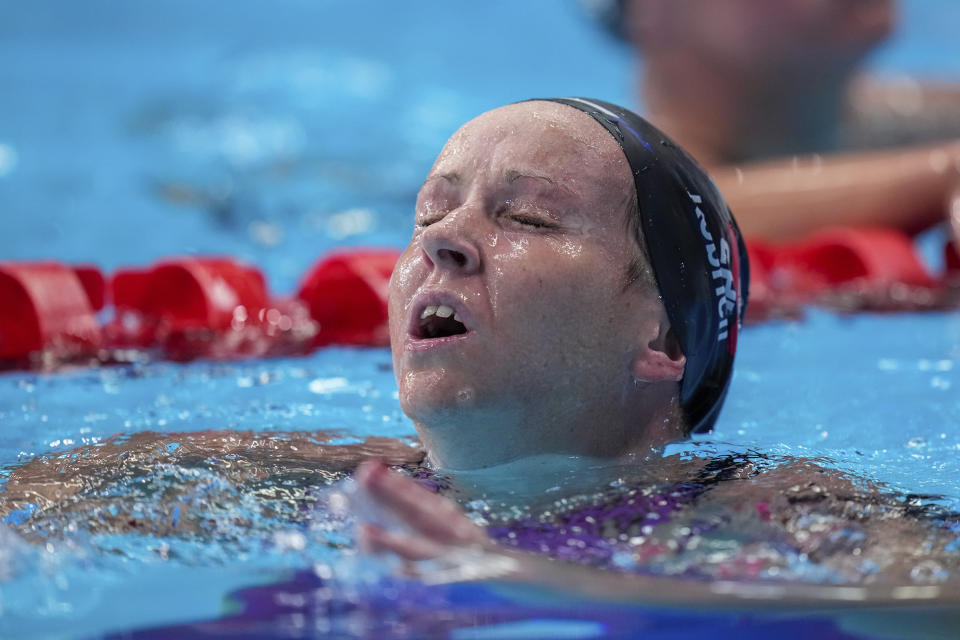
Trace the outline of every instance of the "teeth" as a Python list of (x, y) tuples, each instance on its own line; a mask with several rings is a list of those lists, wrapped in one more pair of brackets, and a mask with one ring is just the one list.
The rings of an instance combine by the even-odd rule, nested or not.
[(459, 315), (455, 314), (453, 309), (451, 307), (444, 305), (430, 305), (425, 308), (421, 314), (420, 318), (423, 320), (431, 316), (435, 315), (440, 318), (449, 318), (451, 315), (457, 322), (461, 322)]

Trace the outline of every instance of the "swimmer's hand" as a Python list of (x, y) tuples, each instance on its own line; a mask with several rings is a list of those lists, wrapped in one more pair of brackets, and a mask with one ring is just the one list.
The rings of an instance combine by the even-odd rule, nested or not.
[(364, 549), (373, 553), (391, 553), (410, 563), (438, 559), (464, 551), (474, 551), (480, 553), (498, 548), (484, 530), (469, 519), (454, 501), (429, 491), (404, 474), (391, 471), (380, 461), (367, 461), (360, 465), (355, 477), (358, 487), (376, 505), (387, 513), (391, 520), (397, 521), (403, 526), (389, 531), (378, 525), (363, 522), (358, 530), (359, 542)]

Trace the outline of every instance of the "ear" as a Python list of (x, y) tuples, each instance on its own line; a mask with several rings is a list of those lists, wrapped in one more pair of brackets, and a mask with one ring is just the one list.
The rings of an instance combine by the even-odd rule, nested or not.
[(649, 383), (673, 381), (678, 382), (682, 379), (685, 368), (686, 358), (682, 351), (674, 333), (671, 328), (664, 310), (660, 315), (659, 322), (650, 329), (645, 340), (647, 344), (641, 346), (631, 363), (631, 373), (636, 381)]

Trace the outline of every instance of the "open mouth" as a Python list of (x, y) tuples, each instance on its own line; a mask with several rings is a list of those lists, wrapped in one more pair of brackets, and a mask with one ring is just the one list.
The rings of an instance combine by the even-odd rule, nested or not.
[(431, 339), (440, 338), (467, 333), (467, 329), (458, 316), (450, 306), (442, 305), (428, 305), (421, 313), (419, 320), (414, 329), (414, 337), (421, 339)]

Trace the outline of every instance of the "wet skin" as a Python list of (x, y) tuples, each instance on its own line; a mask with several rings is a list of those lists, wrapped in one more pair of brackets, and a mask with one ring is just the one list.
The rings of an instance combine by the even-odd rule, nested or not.
[[(632, 200), (632, 178), (624, 156), (611, 136), (590, 117), (563, 105), (533, 101), (494, 110), (465, 125), (445, 145), (418, 196), (414, 236), (396, 266), (390, 289), (390, 329), (395, 371), (403, 410), (413, 419), (434, 463), (445, 468), (476, 468), (540, 453), (611, 456), (642, 445), (658, 445), (679, 435), (645, 432), (645, 421), (671, 403), (683, 366), (682, 355), (662, 356), (667, 317), (649, 281), (627, 282), (627, 271), (640, 252), (627, 224), (626, 211)], [(467, 332), (428, 340), (421, 335), (421, 314), (427, 306), (450, 306)]]

